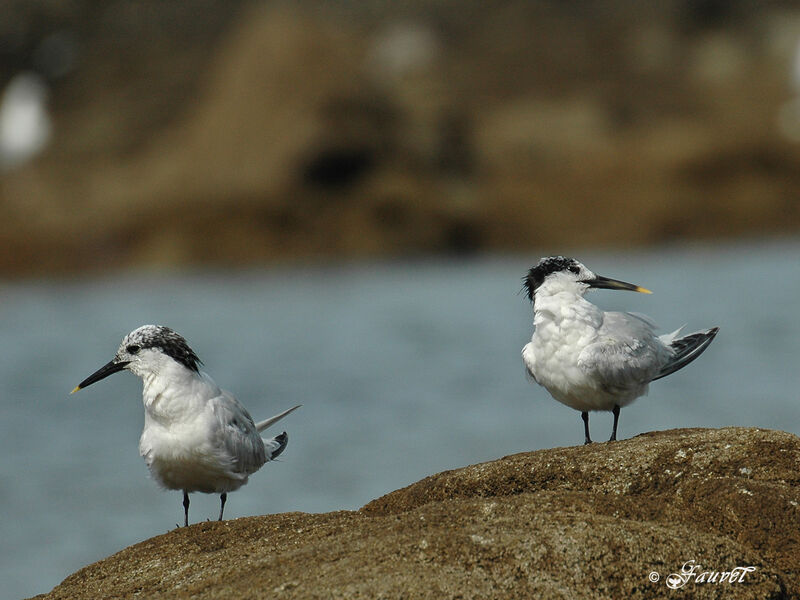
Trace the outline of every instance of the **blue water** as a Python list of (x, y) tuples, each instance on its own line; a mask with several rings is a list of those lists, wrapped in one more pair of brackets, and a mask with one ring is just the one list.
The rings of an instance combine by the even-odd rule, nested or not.
[[(357, 508), (374, 498), (436, 472), (523, 451), (582, 443), (580, 414), (551, 400), (545, 391), (526, 380), (519, 353), (531, 335), (531, 306), (519, 292), (523, 275), (539, 255), (454, 261), (352, 264), (256, 271), (129, 275), (88, 280), (7, 284), (0, 288), (0, 538), (0, 576), (6, 597), (17, 598), (47, 591), (76, 569), (173, 527), (182, 520), (181, 493), (162, 491), (153, 483), (137, 450), (143, 419), (138, 378), (123, 372), (70, 397), (72, 387), (111, 358), (124, 333), (150, 322), (168, 325), (185, 335), (219, 384), (235, 393), (258, 420), (301, 402), (304, 406), (275, 428), (289, 431), (290, 443), (280, 462), (268, 464), (227, 501), (226, 518), (289, 511), (315, 512)], [(800, 290), (800, 240), (717, 246), (697, 246), (630, 253), (581, 253), (580, 258), (595, 272), (652, 288), (654, 295), (601, 291), (591, 297), (603, 307), (647, 313), (667, 331), (687, 323), (689, 330), (719, 325), (722, 331), (707, 352), (688, 368), (653, 385), (649, 394), (621, 412), (620, 438), (664, 428), (739, 425), (781, 429), (800, 434), (800, 318), (796, 315)], [(194, 494), (190, 514), (192, 522), (217, 516), (218, 497)], [(600, 441), (610, 433), (611, 415), (594, 413), (591, 421), (593, 436)]]

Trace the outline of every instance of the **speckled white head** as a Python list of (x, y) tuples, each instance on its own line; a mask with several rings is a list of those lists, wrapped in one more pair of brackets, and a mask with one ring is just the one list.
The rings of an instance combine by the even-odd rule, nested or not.
[(156, 325), (144, 325), (134, 330), (124, 337), (113, 359), (83, 381), (74, 389), (73, 393), (124, 369), (128, 370), (140, 377), (159, 372), (166, 361), (178, 363), (190, 371), (198, 372), (201, 361), (183, 337), (168, 327)]

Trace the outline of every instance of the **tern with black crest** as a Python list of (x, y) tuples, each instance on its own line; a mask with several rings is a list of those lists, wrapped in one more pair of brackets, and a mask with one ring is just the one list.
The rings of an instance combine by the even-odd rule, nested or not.
[(270, 439), (261, 438), (260, 432), (297, 409), (299, 405), (261, 422), (254, 422), (247, 410), (232, 394), (219, 388), (209, 375), (199, 369), (201, 362), (184, 338), (166, 326), (144, 325), (125, 336), (113, 359), (79, 384), (73, 393), (122, 370), (130, 371), (142, 379), (145, 419), (139, 449), (154, 479), (163, 487), (183, 491), (184, 525), (188, 526), (189, 492), (220, 493), (219, 521), (222, 520), (227, 494), (247, 483), (249, 476), (282, 453), (288, 442), (286, 431)]
[(591, 289), (626, 290), (647, 293), (652, 292), (639, 286), (596, 275), (577, 260), (561, 256), (551, 256), (540, 260), (524, 277), (524, 287), (533, 306), (535, 328), (531, 340), (522, 350), (523, 361), (529, 374), (558, 401), (580, 412), (584, 423), (585, 443), (591, 443), (589, 431), (589, 411), (612, 411), (614, 418), (610, 441), (616, 440), (620, 409), (646, 393), (651, 382), (671, 374), (687, 365), (702, 354), (718, 333), (717, 327), (680, 337), (681, 328), (670, 334), (656, 336), (656, 325), (646, 316), (624, 312), (606, 312), (585, 299), (584, 295)]

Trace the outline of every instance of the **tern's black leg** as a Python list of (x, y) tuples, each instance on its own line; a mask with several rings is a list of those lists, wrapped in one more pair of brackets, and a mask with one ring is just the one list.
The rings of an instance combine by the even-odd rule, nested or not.
[(220, 496), (221, 504), (221, 506), (218, 520), (221, 521), (223, 520), (223, 512), (227, 497), (227, 493), (223, 492)]
[(589, 428), (589, 416), (588, 411), (584, 411), (580, 414), (584, 423), (585, 435), (585, 444), (589, 444), (593, 442), (590, 437)]
[(612, 432), (611, 436), (609, 441), (616, 441), (617, 428), (620, 412), (620, 406), (615, 404), (612, 411), (614, 418)]
[(188, 528), (188, 511), (190, 502), (189, 499), (188, 493), (185, 489), (183, 492), (183, 506), (185, 510), (185, 519), (184, 526)]

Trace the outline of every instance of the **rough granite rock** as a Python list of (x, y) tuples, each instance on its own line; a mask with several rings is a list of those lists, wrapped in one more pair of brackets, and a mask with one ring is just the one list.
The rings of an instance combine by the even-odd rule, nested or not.
[[(438, 474), (366, 504), (360, 511), (319, 514), (290, 513), (198, 524), (147, 540), (76, 572), (40, 599), (157, 598), (652, 598), (800, 598), (800, 438), (784, 432), (744, 428), (670, 430), (645, 434), (626, 441), (535, 451)], [(700, 566), (680, 590), (667, 588), (667, 578), (692, 559)], [(755, 567), (732, 582), (699, 582), (703, 571), (731, 572), (737, 567)]]

